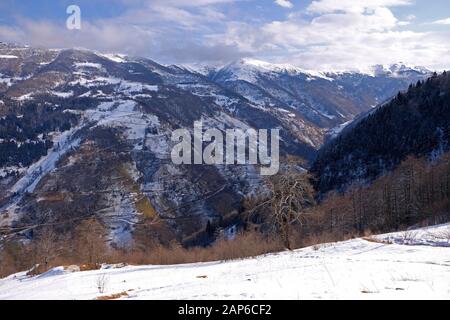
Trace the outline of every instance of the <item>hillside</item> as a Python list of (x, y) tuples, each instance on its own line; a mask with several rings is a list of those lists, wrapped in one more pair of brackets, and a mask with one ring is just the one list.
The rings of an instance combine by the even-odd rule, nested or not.
[(407, 92), (399, 93), (396, 98), (380, 107), (348, 127), (339, 135), (322, 148), (311, 169), (318, 179), (317, 187), (323, 193), (336, 189), (344, 189), (355, 182), (367, 182), (394, 168), (408, 156), (427, 157), (433, 159), (450, 150), (450, 75), (444, 72), (414, 86), (410, 86)]
[[(450, 299), (450, 278), (448, 257), (450, 256), (450, 224), (439, 226), (335, 243), (329, 243), (295, 251), (268, 255), (244, 260), (184, 265), (156, 266), (136, 266), (104, 265), (102, 269), (97, 271), (77, 272), (75, 267), (65, 268), (61, 267), (53, 269), (39, 276), (29, 277), (22, 272), (0, 280), (0, 299), (94, 299), (102, 297), (106, 299), (290, 299), (298, 300), (311, 299)], [(99, 285), (104, 290), (99, 291)]]
[(190, 244), (204, 244), (212, 239), (205, 240), (202, 233), (209, 221), (221, 229), (235, 224), (242, 197), (255, 190), (260, 183), (260, 177), (255, 166), (175, 166), (170, 159), (172, 131), (181, 127), (192, 130), (194, 121), (202, 119), (205, 128), (238, 128), (245, 129), (282, 128), (282, 153), (295, 155), (306, 160), (311, 159), (321, 142), (321, 131), (290, 112), (262, 108), (220, 86), (203, 76), (175, 67), (167, 67), (146, 59), (104, 54), (82, 50), (47, 50), (4, 44), (0, 44), (0, 189), (0, 226), (23, 229), (20, 237), (31, 238), (37, 236), (26, 226), (37, 224), (49, 224), (61, 226), (57, 231), (74, 229), (74, 222), (96, 216), (109, 232), (109, 242), (121, 246), (130, 243), (139, 232), (153, 234), (157, 241), (165, 242), (173, 240)]
[[(248, 195), (258, 190), (262, 183), (256, 166), (174, 166), (170, 159), (172, 130), (179, 128), (192, 128), (194, 121), (202, 119), (206, 128), (281, 129), (281, 155), (292, 155), (305, 162), (311, 161), (322, 144), (328, 130), (348, 120), (390, 95), (389, 91), (372, 92), (383, 83), (383, 87), (406, 88), (409, 83), (426, 75), (428, 71), (419, 69), (395, 68), (368, 75), (354, 73), (335, 75), (305, 71), (291, 66), (257, 65), (247, 63), (235, 66), (232, 71), (243, 75), (251, 69), (257, 82), (243, 82), (245, 86), (254, 85), (267, 99), (234, 88), (232, 79), (227, 79), (225, 69), (212, 71), (208, 76), (181, 66), (165, 66), (147, 59), (82, 50), (48, 50), (0, 43), (0, 229), (0, 236), (10, 236), (1, 230), (13, 227), (18, 238), (33, 239), (40, 236), (30, 225), (52, 225), (57, 233), (73, 233), (78, 222), (94, 217), (103, 225), (107, 233), (107, 241), (116, 246), (124, 246), (143, 237), (148, 241), (148, 234), (154, 235), (152, 241), (167, 243), (174, 240), (188, 246), (206, 244), (214, 240), (211, 234), (205, 235), (206, 226), (211, 223), (214, 229), (226, 232), (240, 221), (241, 202)], [(339, 99), (323, 94), (325, 90), (339, 94)], [(371, 91), (368, 99), (364, 92)], [(291, 89), (278, 91), (282, 87)]]
[(208, 71), (209, 78), (238, 94), (243, 96), (254, 103), (295, 110), (305, 119), (317, 126), (327, 130), (352, 120), (361, 113), (367, 111), (395, 95), (398, 91), (406, 89), (410, 83), (423, 79), (432, 73), (424, 68), (413, 68), (400, 64), (389, 66), (374, 66), (370, 72), (325, 72), (305, 70), (291, 65), (270, 63), (252, 59), (243, 59), (227, 65), (214, 71)]

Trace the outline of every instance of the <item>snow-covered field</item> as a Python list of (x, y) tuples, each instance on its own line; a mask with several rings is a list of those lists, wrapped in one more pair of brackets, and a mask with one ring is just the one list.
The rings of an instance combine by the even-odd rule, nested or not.
[[(396, 233), (365, 239), (357, 239), (338, 243), (326, 244), (300, 250), (235, 261), (169, 266), (129, 266), (123, 267), (105, 266), (103, 270), (84, 272), (70, 272), (61, 267), (36, 277), (27, 277), (24, 272), (0, 280), (0, 299), (94, 299), (98, 297), (122, 293), (121, 299), (450, 299), (450, 224), (436, 227), (422, 229), (414, 233)], [(104, 292), (100, 294), (98, 289), (99, 283), (105, 288)]]

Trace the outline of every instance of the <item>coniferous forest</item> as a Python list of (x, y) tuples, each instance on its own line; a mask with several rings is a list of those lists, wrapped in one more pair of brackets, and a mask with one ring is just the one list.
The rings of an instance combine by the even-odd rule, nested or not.
[(411, 85), (407, 91), (399, 93), (393, 100), (381, 107), (371, 112), (345, 130), (340, 136), (323, 147), (310, 171), (317, 176), (316, 186), (320, 192), (325, 193), (334, 189), (344, 189), (356, 181), (369, 182), (382, 174), (389, 172), (408, 156), (427, 157), (433, 158), (450, 149), (450, 75), (445, 72), (441, 75), (435, 75), (425, 81), (419, 81), (416, 85)]

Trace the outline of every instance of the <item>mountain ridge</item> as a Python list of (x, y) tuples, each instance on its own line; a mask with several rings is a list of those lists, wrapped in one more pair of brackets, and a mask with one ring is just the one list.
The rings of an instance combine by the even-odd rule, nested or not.
[(270, 72), (301, 73), (320, 76), (327, 79), (327, 75), (335, 76), (345, 74), (361, 74), (374, 76), (386, 74), (394, 75), (400, 72), (411, 72), (428, 73), (430, 74), (435, 71), (423, 66), (418, 66), (411, 64), (404, 63), (400, 61), (396, 63), (388, 64), (375, 64), (366, 68), (365, 68), (330, 70), (331, 69), (324, 70), (320, 69), (316, 70), (303, 68), (302, 67), (287, 63), (272, 63), (265, 60), (254, 58), (243, 58), (225, 63), (214, 63), (210, 64), (206, 63), (180, 64), (171, 64), (171, 65), (180, 67), (206, 75), (210, 74), (212, 72), (217, 72), (218, 70), (235, 66), (252, 66), (262, 71)]
[[(65, 224), (74, 217), (82, 219), (97, 216), (110, 232), (109, 241), (119, 247), (150, 233), (159, 242), (168, 242), (174, 239), (186, 245), (204, 245), (215, 239), (204, 232), (208, 223), (217, 229), (226, 229), (240, 223), (243, 198), (264, 186), (254, 166), (175, 166), (170, 162), (171, 133), (175, 128), (192, 128), (194, 121), (203, 120), (206, 128), (281, 129), (281, 157), (292, 156), (301, 159), (306, 167), (323, 143), (327, 130), (352, 119), (370, 106), (364, 102), (383, 98), (386, 94), (378, 87), (378, 83), (404, 88), (414, 79), (374, 78), (358, 75), (339, 75), (337, 80), (331, 81), (321, 78), (308, 82), (309, 76), (298, 72), (294, 76), (281, 72), (259, 75), (254, 83), (230, 80), (225, 73), (206, 76), (175, 66), (164, 66), (152, 60), (76, 49), (50, 50), (2, 44), (0, 54), (9, 58), (0, 58), (0, 206), (0, 225), (26, 229), (27, 225), (39, 223)], [(20, 237), (33, 238), (29, 231), (23, 231)], [(352, 93), (356, 87), (364, 94)], [(365, 93), (367, 88), (372, 88), (368, 98)], [(159, 223), (152, 222), (159, 217)]]

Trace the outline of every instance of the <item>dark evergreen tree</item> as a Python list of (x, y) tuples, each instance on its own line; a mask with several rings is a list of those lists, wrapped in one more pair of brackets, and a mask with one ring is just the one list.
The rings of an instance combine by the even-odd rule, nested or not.
[(370, 181), (382, 174), (394, 168), (409, 155), (424, 156), (436, 156), (450, 149), (450, 82), (447, 73), (437, 76), (433, 76), (424, 83), (419, 82), (415, 88), (411, 87), (406, 93), (400, 93), (391, 102), (354, 124), (337, 138), (323, 147), (312, 167), (312, 171), (318, 178), (316, 187), (322, 192), (327, 192), (334, 189), (342, 189), (356, 181)]

